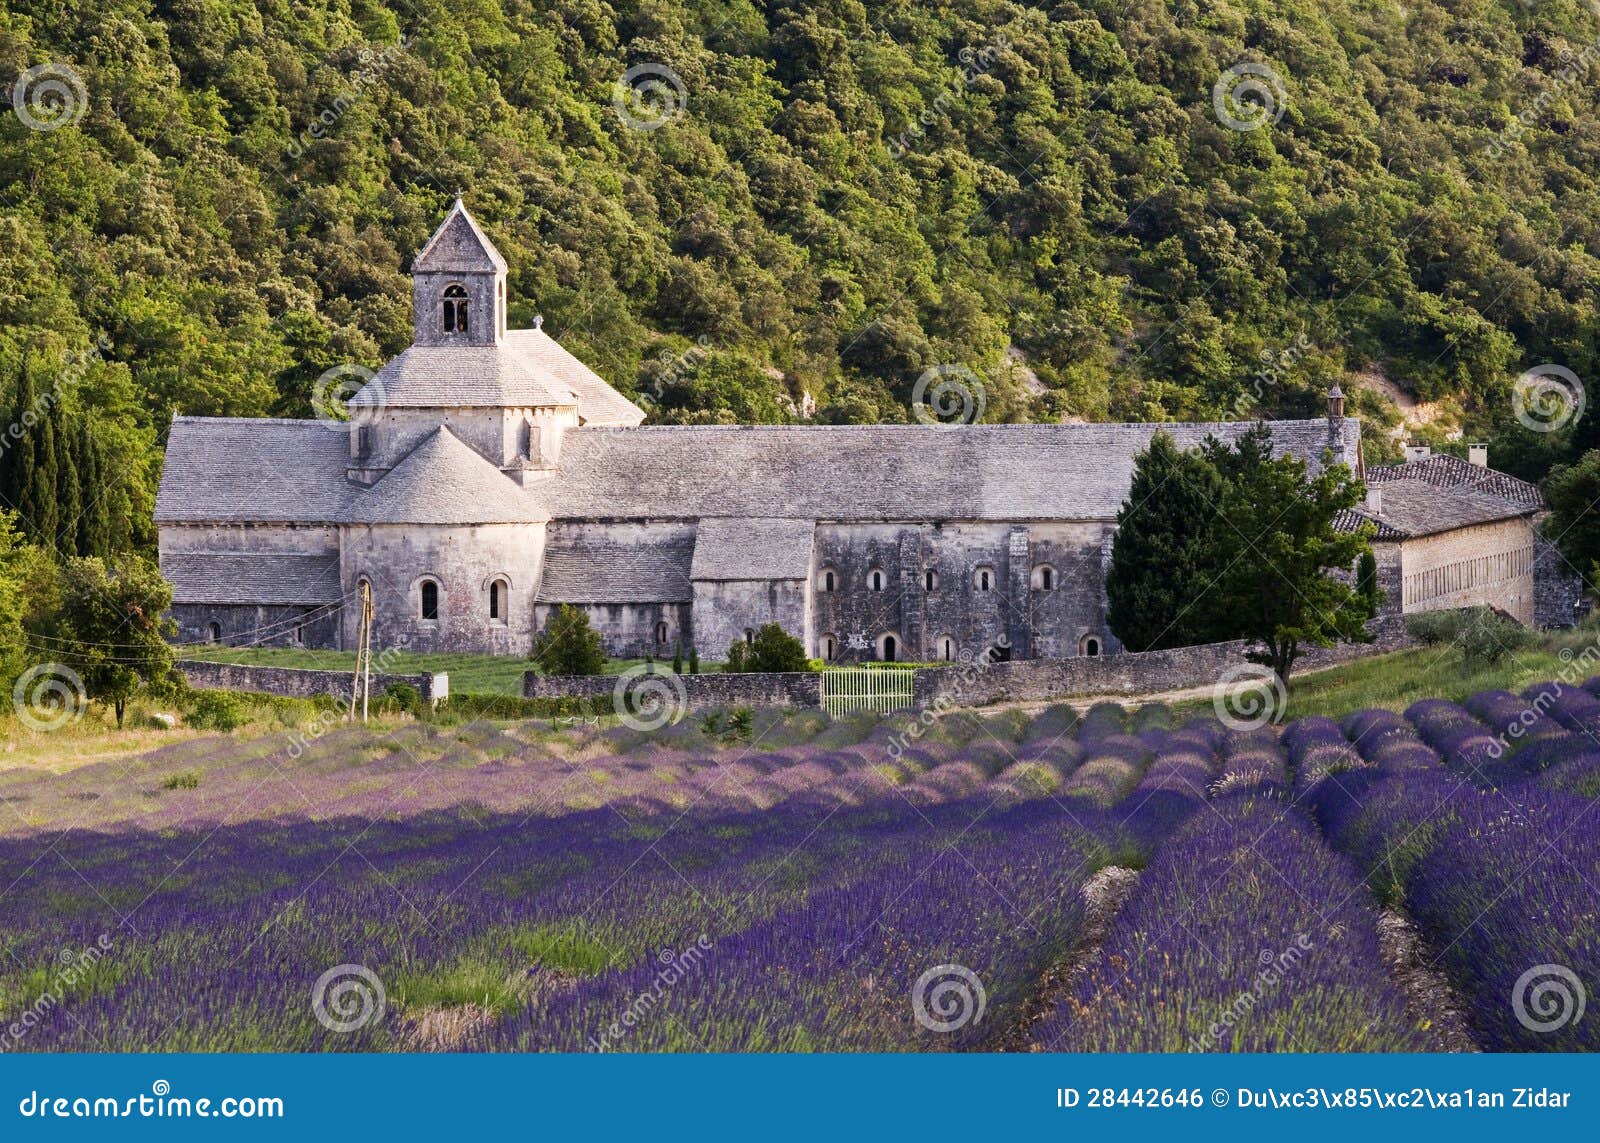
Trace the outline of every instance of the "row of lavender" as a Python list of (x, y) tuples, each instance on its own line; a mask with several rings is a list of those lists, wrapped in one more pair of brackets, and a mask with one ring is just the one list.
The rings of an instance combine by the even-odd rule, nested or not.
[(1473, 1033), (1488, 1050), (1593, 1050), (1600, 1046), (1600, 1023), (1579, 1019), (1586, 993), (1600, 984), (1600, 818), (1594, 808), (1600, 781), (1600, 680), (1581, 688), (1552, 682), (1531, 687), (1522, 695), (1485, 691), (1460, 705), (1435, 699), (1418, 702), (1401, 717), (1383, 710), (1360, 712), (1337, 725), (1326, 719), (1303, 720), (1284, 735), (1295, 744), (1297, 790), (1314, 810), (1330, 843), (1351, 860), (1381, 899), (1405, 909), (1423, 932), (1430, 958), (1462, 997)]
[[(1135, 861), (1195, 804), (1146, 765), (1170, 738), (1157, 711), (1142, 716), (1137, 736), (1118, 712), (1100, 711), (1076, 728), (1057, 712), (987, 744), (921, 743), (886, 774), (881, 753), (796, 750), (741, 760), (774, 796), (773, 809), (753, 809), (743, 795), (674, 813), (635, 800), (567, 814), (490, 813), (480, 806), (395, 814), (389, 782), (366, 807), (335, 819), (214, 824), (219, 808), (204, 801), (194, 827), (112, 831), (0, 840), (1, 924), (14, 970), (0, 976), (0, 1007), (13, 1012), (60, 985), (61, 995), (12, 1047), (28, 1050), (379, 1049), (409, 1046), (417, 1015), (444, 1009), (505, 1016), (472, 1024), (476, 1046), (585, 1048), (631, 1006), (636, 989), (695, 948), (716, 967), (679, 983), (674, 1006), (625, 1047), (939, 1047), (982, 1042), (1014, 1019), (1039, 971), (1074, 939), (1080, 915), (1076, 886), (1106, 861)], [(928, 1032), (907, 1001), (920, 974), (947, 961), (981, 975), (992, 1014), (950, 1039)], [(384, 990), (391, 1017), (336, 1031), (308, 1003), (320, 970), (359, 965)], [(65, 983), (52, 968), (66, 952), (99, 947), (108, 935), (108, 953)], [(300, 778), (314, 784), (334, 761), (319, 753)]]

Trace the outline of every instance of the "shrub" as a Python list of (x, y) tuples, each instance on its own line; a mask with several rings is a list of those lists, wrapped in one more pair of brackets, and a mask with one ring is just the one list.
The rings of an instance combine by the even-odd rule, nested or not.
[(418, 716), (423, 705), (420, 695), (416, 688), (407, 683), (398, 682), (388, 685), (384, 693), (382, 707)]
[(1476, 606), (1458, 610), (1430, 612), (1407, 616), (1406, 623), (1408, 633), (1428, 644), (1454, 643), (1462, 649), (1466, 670), (1497, 665), (1509, 655), (1527, 645), (1532, 636), (1528, 629), (1497, 610), (1486, 606)]
[(770, 623), (761, 627), (749, 644), (737, 639), (730, 648), (728, 662), (724, 669), (729, 672), (804, 672), (812, 669), (800, 640), (786, 633), (778, 623)]
[(198, 691), (193, 694), (185, 720), (191, 727), (227, 732), (234, 730), (245, 721), (240, 701), (234, 695), (218, 691)]
[(161, 784), (161, 788), (165, 790), (188, 789), (196, 789), (200, 784), (202, 774), (198, 771), (185, 771), (168, 776)]
[(601, 636), (591, 628), (588, 613), (570, 604), (562, 604), (551, 617), (544, 632), (537, 639), (531, 656), (546, 674), (560, 676), (589, 676), (602, 674), (605, 668), (606, 656)]

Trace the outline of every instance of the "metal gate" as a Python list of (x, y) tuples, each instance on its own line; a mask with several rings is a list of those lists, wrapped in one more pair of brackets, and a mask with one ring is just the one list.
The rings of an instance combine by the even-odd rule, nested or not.
[(823, 707), (830, 716), (835, 716), (869, 710), (885, 713), (908, 708), (913, 705), (915, 670), (910, 668), (862, 669), (827, 670), (822, 673)]

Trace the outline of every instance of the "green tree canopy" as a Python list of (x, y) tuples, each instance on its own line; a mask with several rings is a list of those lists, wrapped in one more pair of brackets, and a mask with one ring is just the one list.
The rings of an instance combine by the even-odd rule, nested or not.
[(95, 557), (67, 559), (60, 571), (60, 609), (50, 626), (50, 643), (60, 649), (56, 657), (80, 676), (88, 698), (112, 704), (120, 728), (128, 700), (142, 690), (157, 694), (167, 693), (179, 685), (174, 671), (175, 653), (168, 640), (176, 634), (176, 625), (165, 615), (172, 603), (172, 590), (153, 563), (128, 552), (108, 562)]
[(589, 676), (603, 673), (607, 659), (601, 635), (593, 630), (587, 611), (570, 604), (561, 604), (551, 615), (543, 632), (536, 638), (531, 657), (546, 674), (561, 676)]

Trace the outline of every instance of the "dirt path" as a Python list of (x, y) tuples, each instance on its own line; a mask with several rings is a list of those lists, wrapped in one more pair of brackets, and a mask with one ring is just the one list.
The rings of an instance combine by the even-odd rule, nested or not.
[(1430, 1050), (1444, 1052), (1481, 1052), (1467, 1026), (1448, 982), (1438, 970), (1430, 966), (1420, 934), (1404, 913), (1388, 908), (1379, 915), (1378, 928), (1381, 951), (1395, 981), (1406, 998), (1408, 1015), (1421, 1024), (1430, 1038)]
[(1031, 1042), (1032, 1029), (1052, 1013), (1059, 998), (1071, 988), (1094, 960), (1118, 914), (1138, 883), (1138, 871), (1118, 866), (1107, 866), (1098, 871), (1079, 890), (1085, 905), (1086, 915), (1081, 934), (1065, 955), (1045, 971), (1036, 992), (1027, 1004), (1018, 1022), (995, 1041), (993, 1051), (1036, 1051)]

